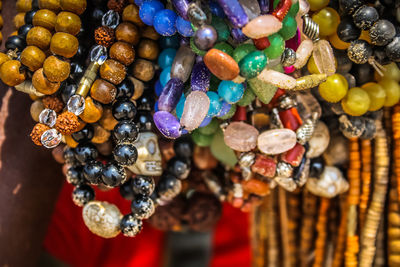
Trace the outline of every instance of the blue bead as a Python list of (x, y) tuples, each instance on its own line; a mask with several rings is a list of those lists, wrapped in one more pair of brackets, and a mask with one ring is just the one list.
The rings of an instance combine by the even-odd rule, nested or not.
[(224, 80), (219, 84), (218, 89), (218, 93), (220, 97), (221, 97), (227, 102), (231, 104), (238, 102), (242, 97), (244, 92), (244, 88), (243, 84), (239, 84), (235, 83), (232, 81), (228, 81)]
[(139, 7), (145, 2), (150, 0), (136, 0), (134, 1), (137, 6)]
[(189, 37), (193, 36), (194, 32), (191, 26), (191, 23), (188, 21), (179, 16), (176, 21), (176, 23), (175, 25), (177, 30), (181, 35), (185, 37)]
[(160, 54), (158, 58), (158, 65), (162, 68), (160, 69), (164, 69), (170, 66), (172, 66), (172, 64), (176, 55), (177, 50), (170, 48), (163, 50)]
[(210, 3), (209, 1), (209, 8), (212, 14), (214, 14), (216, 16), (223, 18), (225, 17), (225, 14), (223, 10), (220, 5), (216, 2), (215, 1), (211, 1)]
[(156, 0), (152, 0), (150, 1), (142, 2), (144, 3), (140, 6), (139, 13), (140, 18), (145, 24), (150, 26), (153, 25), (153, 21), (156, 13), (164, 9), (164, 5), (160, 2)]
[(154, 110), (155, 112), (159, 111), (158, 105), (158, 101), (156, 101), (154, 106)]
[(217, 93), (210, 91), (208, 92), (207, 93), (208, 98), (209, 96), (210, 104), (207, 116), (211, 117), (215, 116), (220, 113), (221, 108), (221, 104), (220, 97)]
[(199, 128), (207, 126), (211, 121), (212, 119), (212, 117), (206, 116), (202, 122), (199, 126)]
[(184, 106), (186, 99), (183, 93), (177, 105), (175, 110), (176, 114), (176, 115), (180, 120), (181, 118), (183, 113), (184, 107)]
[(160, 77), (160, 79), (159, 79), (162, 86), (164, 87), (171, 78), (171, 66), (166, 68), (161, 72)]
[(230, 110), (232, 106), (232, 105), (226, 102), (227, 101), (222, 101), (221, 104), (221, 108), (219, 114), (218, 113), (217, 117), (222, 117), (226, 115)]
[(158, 97), (159, 97), (163, 89), (163, 87), (158, 79), (155, 85), (155, 92)]
[(160, 41), (161, 48), (165, 49), (167, 48), (171, 48), (178, 49), (180, 46), (180, 40), (178, 35), (176, 34), (177, 35), (167, 36), (161, 36)]
[(156, 31), (161, 35), (166, 36), (170, 36), (176, 33), (176, 29), (175, 24), (177, 17), (176, 13), (174, 11), (167, 9), (163, 9), (165, 10), (158, 11), (155, 16), (154, 19), (153, 24)]

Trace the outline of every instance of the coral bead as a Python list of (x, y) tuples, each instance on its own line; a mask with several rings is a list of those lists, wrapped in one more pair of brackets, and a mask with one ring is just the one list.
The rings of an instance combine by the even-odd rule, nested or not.
[(358, 87), (354, 87), (349, 90), (348, 93), (345, 98), (343, 98), (341, 103), (342, 105), (343, 110), (348, 114), (352, 116), (360, 116), (364, 114), (368, 111), (370, 104), (370, 99), (368, 93), (364, 90)]
[(319, 92), (322, 98), (329, 102), (337, 102), (341, 100), (347, 94), (348, 88), (348, 83), (344, 76), (340, 74), (333, 74), (327, 78), (327, 80), (319, 85)]

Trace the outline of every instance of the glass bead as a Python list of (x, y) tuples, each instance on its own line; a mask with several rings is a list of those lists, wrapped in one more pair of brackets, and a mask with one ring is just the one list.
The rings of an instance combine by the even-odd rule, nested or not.
[(233, 55), (233, 47), (227, 43), (226, 42), (222, 42), (220, 43), (216, 43), (218, 44), (214, 45), (214, 48), (222, 51), (227, 54), (231, 56)]
[[(344, 17), (338, 25), (336, 33), (341, 41), (346, 42), (350, 42), (359, 38), (361, 33), (361, 29), (358, 28), (354, 23), (352, 18), (350, 17)], [(333, 35), (335, 34), (334, 32)]]
[(326, 101), (334, 103), (339, 101), (344, 97), (346, 96), (348, 89), (348, 83), (345, 77), (340, 74), (336, 73), (328, 77), (325, 82), (323, 82), (319, 85), (318, 89), (321, 96)]
[(120, 185), (124, 183), (127, 177), (125, 170), (122, 166), (115, 162), (111, 161), (103, 167), (102, 174), (102, 180), (105, 185), (111, 187), (115, 187)]
[(86, 124), (84, 128), (81, 130), (72, 134), (72, 139), (79, 143), (83, 143), (89, 141), (93, 138), (94, 134), (94, 127), (90, 124)]
[(148, 196), (150, 196), (153, 192), (155, 188), (155, 183), (153, 178), (148, 176), (138, 175), (136, 177), (132, 179), (132, 187), (135, 194), (140, 194)]
[(103, 46), (99, 45), (97, 45), (93, 47), (90, 52), (90, 59), (92, 62), (96, 62), (100, 65), (101, 65), (106, 61), (108, 57), (107, 48)]
[(191, 160), (186, 160), (188, 159), (178, 157), (174, 157), (168, 161), (167, 168), (170, 174), (174, 175), (177, 179), (183, 180), (187, 178), (191, 170)]
[(185, 37), (189, 37), (193, 36), (194, 32), (191, 25), (190, 21), (188, 21), (179, 16), (176, 21), (175, 26), (179, 34), (180, 34)]
[(49, 129), (42, 134), (41, 139), (41, 143), (47, 148), (53, 148), (59, 145), (61, 141), (62, 137), (61, 133), (60, 133), (55, 129)]
[(177, 52), (177, 50), (172, 48), (166, 48), (168, 49), (164, 49), (160, 54), (158, 58), (158, 64), (162, 70), (172, 65), (173, 62)]
[(179, 118), (177, 119), (181, 119), (183, 112), (184, 107), (186, 99), (184, 95), (183, 93), (176, 107), (175, 111), (176, 115)]
[(95, 193), (92, 187), (88, 186), (90, 185), (82, 184), (84, 185), (79, 185), (75, 187), (72, 193), (72, 199), (75, 205), (82, 207), (90, 201), (94, 199), (95, 195)]
[(350, 45), (350, 43), (343, 42), (339, 37), (336, 32), (330, 36), (329, 37), (329, 41), (333, 47), (340, 50), (344, 50), (348, 48)]
[(378, 110), (382, 108), (385, 102), (386, 98), (386, 92), (382, 86), (376, 83), (366, 83), (368, 84), (364, 84), (361, 88), (365, 90), (368, 94), (371, 101), (368, 111), (374, 111)]
[(213, 47), (217, 40), (218, 36), (216, 31), (212, 26), (208, 25), (204, 25), (197, 29), (193, 37), (193, 40), (196, 47), (201, 50), (207, 50)]
[[(133, 214), (127, 214), (121, 219), (120, 226), (121, 231), (125, 237), (133, 237), (137, 235), (141, 231), (142, 227), (142, 221), (136, 218), (137, 217)], [(138, 2), (138, 0), (135, 1)]]
[(91, 184), (98, 185), (100, 182), (101, 184), (101, 176), (103, 164), (101, 162), (97, 161), (89, 161), (83, 168), (82, 173), (85, 179), (91, 183)]
[(219, 95), (217, 93), (210, 91), (206, 93), (210, 100), (210, 106), (208, 111), (207, 116), (211, 117), (215, 116), (220, 113), (221, 107), (221, 103)]
[(120, 17), (118, 13), (112, 10), (109, 10), (108, 12), (103, 15), (102, 20), (102, 26), (106, 26), (111, 28), (114, 29), (118, 26), (120, 21)]
[(164, 5), (160, 2), (156, 0), (149, 0), (151, 1), (146, 1), (140, 6), (139, 13), (140, 19), (147, 25), (152, 26), (153, 24), (154, 17), (157, 12), (162, 10), (164, 9)]
[(290, 39), (294, 37), (296, 35), (297, 29), (297, 23), (294, 17), (289, 15), (286, 15), (282, 22), (282, 29), (278, 32), (282, 37), (285, 41)]
[(394, 105), (399, 102), (400, 98), (400, 87), (398, 83), (394, 80), (386, 78), (384, 78), (378, 83), (382, 86), (386, 93), (386, 97), (384, 106), (387, 107), (393, 106)]
[(311, 11), (316, 11), (320, 10), (325, 7), (329, 4), (329, 0), (309, 0), (310, 8)]
[(200, 128), (192, 132), (191, 135), (193, 142), (198, 146), (202, 147), (206, 147), (210, 146), (211, 142), (212, 142), (213, 136), (212, 135), (208, 135), (202, 134), (199, 130)]
[(176, 33), (175, 35), (169, 36), (161, 36), (160, 40), (160, 44), (161, 48), (165, 49), (169, 48), (178, 49), (180, 46), (180, 39)]
[(239, 84), (235, 83), (232, 81), (223, 81), (219, 84), (218, 88), (218, 92), (219, 96), (225, 100), (227, 102), (231, 104), (238, 102), (242, 97), (244, 92), (244, 88), (243, 84)]
[(136, 161), (138, 156), (138, 152), (135, 146), (131, 144), (127, 143), (120, 143), (122, 144), (117, 144), (114, 149), (113, 153), (115, 161), (122, 165), (123, 166), (128, 166), (133, 165)]
[(191, 158), (193, 153), (194, 149), (193, 143), (190, 137), (182, 137), (175, 140), (173, 147), (176, 155), (180, 157), (187, 158), (187, 159)]
[(154, 204), (154, 203), (149, 196), (139, 195), (137, 195), (131, 204), (131, 210), (134, 215), (139, 219), (147, 219), (153, 214), (155, 209)]
[(396, 35), (396, 31), (395, 27), (390, 21), (382, 19), (380, 19), (374, 24), (373, 25), (369, 31), (369, 34), (372, 44), (376, 45), (381, 46), (387, 45), (395, 36)]
[(85, 100), (83, 96), (79, 95), (73, 95), (68, 101), (67, 103), (67, 107), (68, 111), (73, 113), (78, 116), (83, 113), (83, 112), (85, 108)]
[(368, 111), (370, 104), (370, 99), (368, 93), (364, 90), (358, 87), (354, 87), (349, 90), (345, 98), (343, 98), (341, 103), (342, 105), (343, 110), (348, 114), (352, 116), (360, 116), (364, 114)]
[(116, 120), (120, 121), (123, 120), (130, 120), (135, 118), (137, 111), (135, 104), (130, 100), (128, 99), (120, 99), (115, 102), (114, 103), (112, 109), (112, 114)]
[(325, 7), (313, 15), (312, 18), (319, 26), (319, 32), (320, 36), (328, 36), (332, 34), (336, 31), (338, 24), (339, 26), (340, 19), (339, 15), (335, 9), (329, 7)]
[(237, 108), (236, 105), (232, 105), (228, 103), (225, 101), (223, 101), (222, 103), (221, 112), (219, 113), (217, 117), (222, 120), (228, 119), (234, 116), (235, 113)]
[(55, 125), (57, 117), (57, 115), (55, 111), (51, 109), (44, 109), (39, 115), (39, 122), (44, 124), (50, 127), (52, 127)]
[(156, 13), (155, 17), (154, 18), (153, 25), (156, 31), (161, 35), (166, 36), (170, 36), (174, 34), (175, 34), (176, 30), (175, 24), (177, 17), (176, 13), (173, 11), (168, 9), (164, 9)]
[(240, 3), (243, 8), (249, 19), (250, 20), (251, 20), (259, 16), (261, 12), (259, 4), (257, 1), (258, 0), (239, 0)]
[(274, 59), (280, 57), (283, 52), (285, 48), (285, 45), (284, 40), (280, 34), (276, 33), (272, 35), (271, 34), (268, 38), (270, 43), (270, 46), (264, 50), (264, 52), (268, 59)]
[(91, 143), (86, 143), (84, 144), (79, 144), (75, 149), (75, 158), (81, 163), (86, 163), (91, 161), (97, 158), (98, 154), (97, 148)]
[(314, 44), (313, 53), (314, 62), (320, 73), (324, 73), (328, 75), (328, 76), (334, 74), (336, 71), (336, 61), (334, 56), (332, 47), (331, 46), (328, 41), (324, 40), (319, 40)]
[(186, 130), (191, 131), (195, 129), (199, 126), (206, 116), (208, 112), (210, 104), (210, 100), (205, 92), (199, 91), (192, 91), (187, 97), (185, 103), (183, 113), (180, 122), (181, 124)]
[(182, 188), (182, 184), (181, 181), (172, 175), (168, 173), (166, 173), (161, 176), (159, 183), (157, 184), (158, 190), (158, 192), (161, 198), (161, 200), (165, 201), (169, 201), (171, 200), (180, 193)]
[(163, 87), (165, 87), (168, 82), (171, 78), (171, 66), (170, 66), (166, 68), (161, 72), (160, 77), (160, 82)]

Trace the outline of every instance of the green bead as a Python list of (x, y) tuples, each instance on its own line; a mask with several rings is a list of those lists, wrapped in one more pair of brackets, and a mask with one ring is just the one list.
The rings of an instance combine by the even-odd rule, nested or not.
[(198, 129), (199, 132), (204, 135), (211, 135), (215, 133), (219, 127), (219, 123), (217, 119), (215, 118), (213, 118), (209, 124), (207, 126), (199, 128)]
[(234, 151), (226, 145), (224, 141), (224, 137), (223, 133), (221, 129), (219, 129), (214, 135), (211, 143), (210, 148), (212, 155), (223, 164), (233, 167), (237, 164), (238, 161)]
[(274, 59), (280, 57), (283, 52), (285, 48), (285, 45), (284, 40), (280, 34), (277, 33), (270, 35), (268, 38), (270, 42), (270, 46), (264, 50), (264, 52), (268, 59)]
[(284, 1), (282, 0), (274, 0), (273, 3), (273, 8), (275, 9), (278, 5), (280, 1)]
[(296, 16), (299, 10), (299, 1), (298, 1), (294, 4), (293, 4), (289, 10), (287, 15), (289, 15), (293, 17), (297, 17)]
[(202, 147), (209, 146), (211, 143), (213, 139), (213, 135), (207, 135), (200, 133), (201, 132), (197, 129), (191, 133), (191, 135), (192, 139), (195, 144)]
[(217, 91), (220, 83), (222, 81), (218, 79), (215, 75), (211, 74), (210, 83), (209, 91)]
[(247, 55), (239, 62), (240, 74), (243, 77), (248, 79), (256, 77), (265, 67), (267, 63), (267, 58), (263, 52), (258, 50), (253, 52), (252, 52)]
[(297, 23), (294, 17), (289, 15), (286, 15), (282, 22), (282, 27), (280, 31), (278, 32), (282, 37), (284, 40), (288, 40), (294, 37), (296, 33), (297, 29)]
[(237, 105), (242, 106), (248, 106), (255, 98), (256, 97), (252, 90), (249, 88), (247, 89), (246, 89), (242, 98), (238, 103), (237, 101)]
[(191, 37), (190, 40), (190, 46), (193, 52), (198, 55), (203, 56), (205, 55), (207, 51), (201, 50), (198, 48), (197, 47), (194, 43), (193, 37)]
[(225, 120), (230, 118), (233, 117), (236, 112), (237, 107), (236, 106), (234, 103), (231, 107), (231, 108), (228, 113), (223, 116), (219, 117), (221, 120)]
[(267, 104), (269, 103), (275, 94), (278, 88), (255, 77), (256, 78), (250, 79), (248, 81), (248, 87), (249, 87), (246, 91), (250, 88), (253, 92), (262, 103)]
[(217, 42), (220, 42), (227, 41), (230, 35), (229, 27), (228, 26), (224, 21), (224, 20), (216, 16), (213, 16), (212, 19), (211, 25), (214, 27), (217, 32), (218, 36)]
[(225, 42), (219, 42), (221, 43), (217, 43), (213, 48), (220, 50), (231, 56), (233, 55), (233, 47), (227, 43)]
[(239, 63), (241, 59), (242, 59), (248, 54), (254, 51), (257, 51), (256, 47), (252, 44), (241, 44), (234, 49), (233, 53), (233, 57), (236, 62)]

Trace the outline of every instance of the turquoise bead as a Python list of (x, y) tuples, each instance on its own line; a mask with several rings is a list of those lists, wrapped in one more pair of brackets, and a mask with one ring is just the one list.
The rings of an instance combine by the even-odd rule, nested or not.
[(217, 32), (218, 36), (217, 42), (220, 42), (227, 41), (230, 35), (229, 27), (228, 26), (224, 21), (224, 20), (216, 16), (214, 16), (213, 15), (211, 24)]
[(168, 67), (172, 66), (172, 64), (176, 55), (177, 50), (172, 48), (168, 48), (168, 49), (163, 50), (160, 54), (158, 58), (158, 63), (161, 69), (164, 69)]
[(238, 46), (237, 46), (233, 52), (233, 56), (234, 60), (238, 63), (248, 54), (254, 51), (257, 51), (257, 48), (252, 44), (242, 44)]
[(286, 15), (282, 22), (282, 27), (280, 31), (278, 32), (282, 37), (284, 40), (288, 40), (294, 37), (296, 33), (297, 29), (297, 23), (294, 17), (289, 15)]
[(175, 110), (176, 114), (176, 116), (180, 119), (182, 116), (183, 112), (186, 99), (183, 93), (177, 105)]
[(237, 104), (237, 105), (242, 106), (248, 106), (256, 97), (252, 90), (249, 88), (247, 88), (244, 93), (244, 94), (242, 98)]
[(224, 80), (219, 84), (218, 91), (219, 96), (221, 97), (227, 102), (231, 104), (238, 102), (242, 97), (244, 92), (244, 88), (243, 84), (238, 84), (232, 81), (228, 81)]
[(217, 93), (210, 91), (208, 92), (207, 93), (208, 98), (209, 96), (210, 104), (207, 116), (211, 117), (216, 116), (220, 112), (222, 103), (221, 105), (220, 97)]
[(248, 79), (256, 77), (265, 67), (267, 63), (267, 58), (263, 52), (261, 51), (254, 51), (245, 56), (239, 63), (240, 73), (241, 76)]
[(163, 87), (164, 87), (171, 78), (171, 66), (166, 68), (161, 72), (160, 77), (160, 82)]

